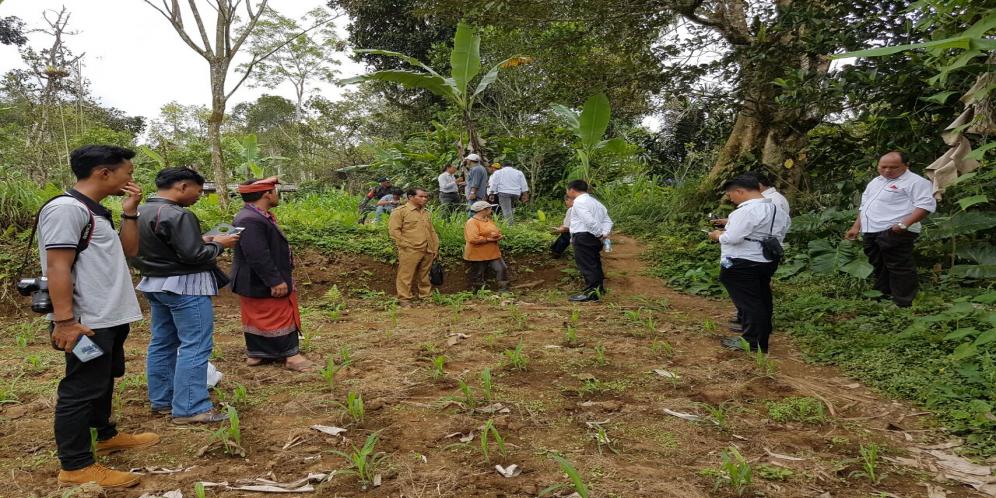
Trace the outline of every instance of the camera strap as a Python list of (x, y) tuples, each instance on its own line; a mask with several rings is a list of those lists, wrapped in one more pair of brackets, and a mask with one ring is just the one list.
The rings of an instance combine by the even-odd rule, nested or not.
[[(35, 217), (33, 227), (25, 248), (23, 261), (16, 275), (15, 282), (19, 281), (23, 275), (23, 273), (30, 261), (31, 251), (37, 231), (42, 210), (49, 204), (55, 200), (64, 197), (76, 198), (68, 193), (63, 193), (52, 198), (45, 202), (39, 209)], [(95, 227), (95, 220), (94, 213), (84, 205), (90, 219), (81, 231), (80, 236), (75, 252), (74, 259), (72, 265), (74, 266), (79, 254), (88, 247), (93, 235)]]

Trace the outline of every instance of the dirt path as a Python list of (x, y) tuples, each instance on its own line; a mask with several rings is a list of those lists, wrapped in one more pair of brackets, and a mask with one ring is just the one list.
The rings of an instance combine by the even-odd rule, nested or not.
[[(340, 472), (307, 496), (536, 496), (552, 485), (570, 482), (548, 454), (555, 451), (574, 464), (595, 497), (688, 497), (732, 495), (730, 486), (716, 484), (723, 453), (734, 445), (750, 463), (754, 477), (748, 492), (781, 497), (814, 496), (927, 496), (926, 474), (906, 467), (924, 456), (910, 449), (943, 439), (927, 416), (899, 403), (885, 400), (833, 369), (804, 364), (788, 338), (777, 334), (772, 341), (774, 372), (769, 372), (744, 355), (720, 349), (717, 344), (732, 308), (728, 303), (679, 294), (644, 274), (640, 243), (621, 236), (605, 259), (610, 293), (602, 302), (573, 307), (565, 299), (573, 285), (569, 261), (559, 263), (565, 270), (516, 267), (519, 281), (546, 279), (545, 285), (510, 298), (443, 295), (437, 302), (398, 310), (387, 297), (372, 291), (391, 279), (389, 272), (345, 271), (313, 254), (306, 269), (313, 282), (304, 298), (307, 354), (320, 363), (348, 348), (352, 361), (330, 385), (317, 374), (295, 374), (273, 366), (250, 368), (242, 363), (237, 310), (231, 297), (218, 299), (215, 365), (225, 374), (219, 394), (238, 406), (245, 458), (226, 456), (217, 450), (196, 456), (212, 437), (206, 429), (180, 428), (149, 414), (142, 372), (148, 325), (137, 326), (127, 344), (129, 374), (119, 385), (115, 403), (122, 430), (154, 430), (164, 437), (163, 443), (146, 451), (108, 456), (105, 463), (119, 468), (154, 467), (178, 472), (148, 475), (138, 489), (110, 492), (108, 496), (133, 497), (179, 489), (189, 497), (196, 481), (228, 482), (261, 477), (288, 483), (314, 473)], [(12, 478), (0, 496), (62, 496), (53, 483), (57, 465), (51, 450), (51, 411), (61, 361), (38, 332), (23, 349), (3, 340), (4, 363), (1, 382), (15, 386), (16, 403), (0, 405), (0, 471)], [(331, 451), (359, 447), (374, 432), (380, 437), (375, 448), (386, 456), (375, 469), (382, 485), (362, 491), (355, 475), (344, 474), (345, 460)], [(807, 398), (800, 406), (815, 410), (808, 421), (774, 421), (768, 403), (785, 408), (785, 398)], [(876, 483), (860, 475), (859, 448), (874, 442), (883, 448), (875, 470), (885, 478)], [(490, 438), (487, 462), (481, 450), (481, 427), (490, 419), (504, 440), (505, 452)], [(366, 407), (362, 422), (351, 419), (343, 406), (349, 391), (362, 394)], [(322, 296), (332, 282), (346, 295), (347, 308), (335, 312), (334, 296)], [(934, 485), (933, 491), (953, 496), (974, 496), (969, 488)], [(348, 429), (342, 436), (329, 436), (308, 428), (316, 423)], [(522, 474), (507, 479), (496, 472), (494, 465), (518, 465)], [(221, 487), (209, 490), (209, 496), (258, 496)], [(519, 344), (527, 362), (521, 371), (510, 360)], [(485, 367), (493, 373), (490, 394), (480, 380)], [(562, 487), (547, 496), (567, 496), (573, 489)], [(442, 372), (434, 373), (434, 359), (444, 357)], [(244, 400), (233, 393), (239, 385), (245, 388)], [(459, 388), (466, 381), (470, 397)]]

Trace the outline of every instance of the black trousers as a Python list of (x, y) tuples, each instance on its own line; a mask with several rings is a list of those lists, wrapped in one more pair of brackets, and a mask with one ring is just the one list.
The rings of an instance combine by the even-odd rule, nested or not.
[(129, 333), (129, 324), (103, 329), (93, 329), (94, 335), (89, 338), (103, 350), (104, 354), (87, 362), (82, 362), (72, 353), (65, 353), (66, 365), (65, 375), (58, 385), (54, 422), (55, 437), (62, 470), (78, 470), (94, 463), (90, 437), (90, 428), (97, 429), (97, 440), (102, 441), (115, 437), (117, 431), (111, 417), (114, 378), (123, 376), (125, 371), (124, 343)]
[(550, 251), (554, 258), (561, 258), (570, 246), (571, 236), (569, 232), (562, 232), (555, 241), (551, 244)]
[(917, 293), (918, 287), (918, 278), (913, 253), (914, 244), (919, 234), (907, 231), (896, 233), (887, 230), (882, 232), (864, 234), (863, 241), (864, 252), (874, 268), (875, 283), (874, 288), (887, 296), (891, 296), (896, 305), (902, 307), (910, 306)]
[(487, 270), (490, 269), (494, 272), (496, 281), (498, 285), (499, 290), (506, 290), (509, 282), (507, 275), (507, 267), (502, 258), (483, 261), (467, 261), (469, 267), (468, 272), (468, 276), (472, 290), (480, 289), (485, 286)]
[(576, 264), (585, 281), (584, 293), (604, 292), (604, 276), (600, 254), (603, 246), (601, 240), (588, 232), (572, 233), (572, 241), (574, 248), (574, 255)]
[(721, 268), (719, 279), (726, 289), (736, 307), (743, 326), (742, 336), (752, 347), (767, 352), (769, 337), (772, 331), (773, 300), (770, 281), (778, 266), (777, 262), (762, 263), (741, 259), (733, 259), (730, 268)]

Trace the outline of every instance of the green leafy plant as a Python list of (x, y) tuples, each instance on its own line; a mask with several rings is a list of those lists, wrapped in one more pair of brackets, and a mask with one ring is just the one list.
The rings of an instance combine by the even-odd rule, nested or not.
[(472, 111), (477, 97), (496, 81), (501, 69), (514, 67), (530, 62), (530, 58), (519, 55), (508, 58), (496, 64), (481, 78), (474, 91), (470, 92), (469, 83), (479, 75), (481, 69), (480, 48), (481, 37), (478, 28), (461, 21), (457, 26), (450, 57), (451, 75), (447, 79), (427, 65), (412, 57), (396, 52), (372, 49), (360, 49), (356, 53), (378, 55), (397, 58), (419, 70), (383, 70), (343, 80), (342, 84), (349, 84), (372, 80), (384, 81), (427, 90), (444, 99), (461, 114), (466, 131), (466, 140), (472, 150), (480, 153), (483, 149), (475, 124)]
[[(582, 498), (590, 498), (591, 494), (587, 485), (577, 469), (565, 458), (558, 454), (551, 452), (547, 456), (556, 462), (571, 481), (571, 485), (576, 493)], [(542, 490), (539, 494), (540, 497), (545, 496), (569, 486), (559, 483), (550, 486)]]
[(722, 461), (717, 478), (715, 489), (725, 485), (729, 487), (737, 496), (741, 496), (746, 493), (752, 484), (753, 478), (753, 472), (750, 464), (735, 446), (731, 446), (726, 450), (721, 453)]
[(225, 454), (242, 456), (246, 455), (245, 449), (241, 446), (241, 435), (240, 421), (237, 409), (229, 404), (226, 408), (228, 417), (227, 424), (214, 431), (212, 434), (211, 440), (220, 443)]
[(444, 355), (439, 355), (434, 357), (432, 361), (432, 368), (431, 375), (434, 380), (439, 380), (445, 376), (445, 367), (447, 359)]
[(458, 379), (458, 384), (461, 395), (459, 399), (460, 403), (466, 408), (471, 409), (477, 406), (477, 399), (473, 392), (473, 389), (462, 379)]
[(195, 498), (206, 498), (206, 491), (203, 482), (198, 482), (194, 484), (194, 490)]
[(485, 399), (489, 402), (493, 401), (494, 397), (493, 388), (494, 388), (492, 374), (490, 368), (486, 367), (482, 370), (481, 377), (481, 383), (484, 394)]
[(867, 445), (860, 445), (859, 450), (860, 461), (862, 470), (852, 472), (849, 476), (853, 477), (858, 476), (865, 477), (873, 483), (877, 484), (881, 481), (883, 477), (878, 471), (879, 457), (880, 447), (874, 443), (870, 443)]
[(602, 139), (608, 127), (611, 115), (611, 107), (608, 97), (603, 93), (598, 93), (591, 96), (585, 101), (580, 114), (560, 104), (556, 104), (551, 107), (552, 112), (562, 120), (578, 139), (575, 149), (575, 155), (577, 163), (569, 175), (569, 179), (581, 179), (591, 183), (595, 175), (592, 162), (597, 153), (604, 151), (615, 153), (624, 152), (629, 146), (623, 138)]
[(353, 445), (351, 454), (336, 450), (331, 450), (332, 453), (345, 459), (350, 466), (343, 471), (355, 475), (358, 479), (361, 485), (365, 488), (373, 482), (380, 465), (385, 457), (383, 453), (374, 451), (379, 438), (380, 430), (367, 436), (363, 447), (358, 449)]
[(577, 330), (574, 326), (570, 324), (566, 324), (565, 328), (564, 339), (564, 344), (571, 346), (578, 344)]
[(502, 458), (506, 458), (506, 452), (504, 440), (495, 426), (493, 419), (489, 419), (484, 425), (481, 431), (480, 442), (480, 450), (486, 462), (490, 463), (490, 440), (493, 440)]
[(511, 350), (504, 351), (504, 354), (508, 361), (509, 366), (515, 370), (526, 371), (528, 363), (528, 357), (523, 352), (524, 345), (522, 340), (520, 339), (515, 348)]
[(365, 409), (363, 400), (361, 395), (353, 391), (348, 391), (346, 401), (344, 405), (347, 413), (355, 424), (362, 424), (365, 414)]
[(594, 350), (596, 355), (595, 359), (595, 363), (599, 366), (607, 366), (608, 362), (606, 355), (606, 351), (603, 344), (600, 343), (594, 347)]
[(776, 422), (782, 423), (789, 422), (816, 423), (823, 423), (826, 419), (826, 412), (823, 403), (816, 399), (811, 397), (789, 397), (779, 401), (770, 401), (766, 403), (769, 418)]
[(794, 473), (791, 469), (767, 464), (761, 464), (754, 469), (757, 476), (763, 479), (773, 481), (785, 481), (792, 477)]
[(346, 362), (337, 363), (332, 355), (327, 357), (325, 366), (318, 371), (330, 389), (334, 389), (337, 375), (341, 370), (347, 366)]
[(750, 345), (747, 340), (740, 336), (740, 345), (744, 352), (753, 359), (757, 370), (763, 375), (769, 377), (773, 376), (777, 370), (776, 364), (769, 358), (767, 354), (759, 349), (756, 351), (752, 352)]
[(607, 448), (612, 452), (619, 455), (619, 451), (614, 446), (613, 442), (610, 438), (607, 430), (601, 423), (595, 422), (587, 422), (588, 427), (592, 429), (591, 437), (596, 443), (597, 448), (600, 455), (603, 453), (603, 448)]
[(726, 401), (717, 405), (713, 405), (708, 403), (701, 403), (700, 405), (707, 413), (708, 419), (720, 429), (724, 431), (728, 429), (729, 404)]
[(661, 356), (668, 357), (672, 356), (674, 351), (673, 347), (670, 343), (665, 340), (661, 339), (656, 339), (651, 342), (650, 347), (650, 351), (655, 354)]

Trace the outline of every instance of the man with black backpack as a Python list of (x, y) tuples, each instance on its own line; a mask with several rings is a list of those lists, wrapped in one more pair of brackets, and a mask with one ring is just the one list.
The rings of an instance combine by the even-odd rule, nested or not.
[(743, 323), (743, 332), (741, 338), (728, 338), (720, 341), (724, 347), (741, 350), (741, 339), (746, 340), (752, 351), (768, 352), (768, 339), (772, 330), (773, 304), (770, 281), (777, 268), (782, 254), (781, 244), (789, 227), (789, 215), (762, 194), (757, 177), (750, 175), (741, 175), (725, 182), (722, 188), (728, 197), (738, 207), (729, 216), (724, 230), (715, 230), (709, 233), (709, 238), (721, 244), (721, 260), (720, 281), (725, 287), (738, 310)]
[[(78, 180), (73, 189), (49, 202), (40, 210), (37, 227), (41, 264), (51, 302), (52, 345), (66, 352), (66, 373), (58, 386), (54, 425), (61, 470), (58, 476), (59, 483), (80, 484), (92, 481), (105, 488), (134, 486), (140, 480), (140, 475), (109, 469), (95, 462), (90, 439), (90, 428), (96, 429), (96, 454), (102, 454), (122, 450), (148, 447), (159, 442), (159, 436), (153, 433), (129, 434), (118, 432), (111, 418), (114, 378), (123, 376), (125, 367), (124, 344), (129, 332), (129, 323), (143, 319), (125, 258), (138, 253), (137, 211), (142, 192), (132, 179), (134, 152), (121, 147), (102, 145), (88, 145), (75, 150), (70, 155), (71, 168)], [(103, 199), (113, 195), (124, 196), (120, 235), (115, 230), (111, 211), (100, 204)], [(83, 336), (97, 346), (81, 357), (71, 352)]]

